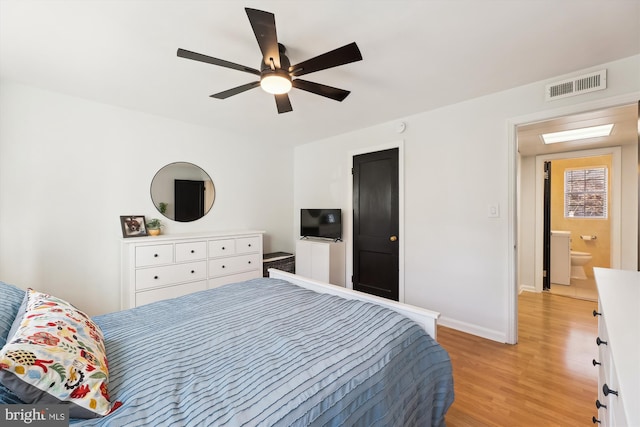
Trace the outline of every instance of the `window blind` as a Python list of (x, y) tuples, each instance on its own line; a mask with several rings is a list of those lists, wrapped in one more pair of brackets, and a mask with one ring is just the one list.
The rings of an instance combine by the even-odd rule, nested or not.
[(607, 218), (608, 172), (606, 167), (599, 167), (595, 168), (569, 169), (565, 170), (564, 212), (565, 218)]

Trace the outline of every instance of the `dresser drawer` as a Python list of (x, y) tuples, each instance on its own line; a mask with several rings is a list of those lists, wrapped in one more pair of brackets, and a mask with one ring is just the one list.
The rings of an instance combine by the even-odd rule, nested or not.
[(207, 255), (207, 245), (205, 241), (198, 242), (178, 243), (175, 245), (176, 262), (192, 261), (206, 259)]
[(220, 257), (230, 255), (234, 255), (236, 252), (235, 245), (236, 239), (226, 239), (224, 240), (212, 240), (208, 242), (209, 248), (209, 257), (213, 258), (216, 257)]
[(225, 285), (227, 284), (241, 282), (252, 279), (262, 277), (262, 273), (258, 270), (229, 275), (213, 278), (208, 279), (208, 288), (210, 289)]
[(258, 252), (261, 247), (261, 237), (255, 236), (257, 237), (252, 237), (240, 238), (236, 239), (236, 253), (240, 254), (241, 253), (251, 253)]
[(164, 245), (142, 246), (136, 248), (135, 253), (135, 267), (141, 267), (168, 264), (173, 262), (173, 244), (166, 244)]
[(257, 270), (261, 270), (261, 257), (257, 254), (252, 255), (246, 255), (229, 258), (219, 259), (209, 261), (209, 277), (215, 277), (233, 274), (248, 271)]
[(169, 284), (192, 281), (202, 280), (206, 279), (206, 261), (180, 264), (151, 268), (137, 269), (135, 275), (135, 289), (138, 290), (164, 286)]
[(197, 282), (189, 283), (150, 290), (135, 293), (135, 306), (138, 306), (166, 299), (173, 298), (199, 291), (207, 289), (207, 281), (199, 281)]

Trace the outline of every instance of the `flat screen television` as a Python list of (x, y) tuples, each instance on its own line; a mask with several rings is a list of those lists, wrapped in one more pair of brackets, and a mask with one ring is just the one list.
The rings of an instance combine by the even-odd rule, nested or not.
[(342, 239), (342, 232), (341, 209), (301, 209), (300, 222), (300, 235), (303, 237), (314, 237), (338, 240)]

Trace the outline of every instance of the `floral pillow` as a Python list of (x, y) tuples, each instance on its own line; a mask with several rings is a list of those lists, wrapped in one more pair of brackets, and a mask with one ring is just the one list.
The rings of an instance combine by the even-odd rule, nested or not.
[(26, 403), (38, 404), (59, 403), (68, 403), (70, 417), (79, 418), (92, 418), (106, 415), (120, 406), (120, 401), (111, 404), (108, 393), (108, 367), (102, 331), (88, 316), (65, 301), (43, 293), (28, 289), (26, 297), (25, 312), (21, 320), (16, 318), (18, 326), (14, 335), (8, 337), (7, 343), (0, 351), (0, 382)]

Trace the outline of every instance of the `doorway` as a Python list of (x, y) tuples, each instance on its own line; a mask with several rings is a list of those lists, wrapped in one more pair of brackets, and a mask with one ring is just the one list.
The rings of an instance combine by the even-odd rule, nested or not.
[[(639, 177), (637, 167), (640, 151), (640, 143), (637, 130), (638, 116), (638, 104), (637, 93), (620, 96), (563, 108), (552, 111), (544, 111), (509, 120), (508, 125), (512, 131), (509, 136), (509, 212), (510, 226), (509, 241), (514, 250), (509, 265), (509, 285), (506, 309), (508, 318), (507, 342), (513, 344), (518, 342), (517, 323), (518, 306), (517, 297), (521, 291), (542, 292), (543, 259), (542, 206), (537, 200), (541, 200), (543, 183), (541, 176), (542, 165), (537, 163), (545, 155), (563, 155), (574, 158), (578, 150), (619, 149), (618, 154), (613, 154), (614, 170), (621, 174), (614, 178), (619, 184), (624, 175), (625, 185), (622, 191), (614, 185), (612, 198), (622, 205), (612, 222), (611, 268), (638, 269), (640, 255), (639, 218), (637, 208), (640, 204), (637, 188)], [(542, 142), (542, 130), (558, 131), (597, 124), (604, 121), (616, 124), (611, 136), (578, 143), (570, 142), (545, 146)], [(525, 135), (531, 142), (524, 151), (521, 142), (523, 129), (528, 127), (529, 135)], [(624, 240), (620, 237), (626, 229)]]
[(397, 301), (399, 297), (398, 275), (399, 267), (399, 244), (398, 239), (399, 229), (398, 148), (353, 156), (353, 281), (353, 289)]
[[(611, 185), (618, 185), (619, 180), (611, 177), (620, 175), (613, 168), (613, 153), (606, 153), (607, 149), (601, 150), (603, 154), (586, 156), (581, 152), (574, 152), (544, 160), (543, 235), (544, 244), (543, 262), (545, 274), (543, 274), (543, 290), (549, 290), (552, 294), (593, 301), (597, 301), (597, 291), (592, 267), (610, 268), (614, 261), (611, 257), (611, 245), (613, 240), (612, 219), (616, 217), (620, 207), (618, 202), (611, 197), (612, 191)], [(618, 148), (612, 148), (612, 152), (617, 152)]]

